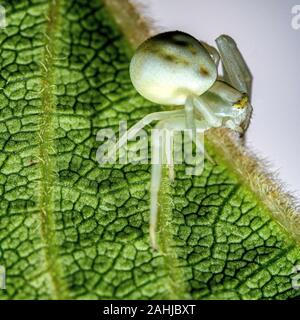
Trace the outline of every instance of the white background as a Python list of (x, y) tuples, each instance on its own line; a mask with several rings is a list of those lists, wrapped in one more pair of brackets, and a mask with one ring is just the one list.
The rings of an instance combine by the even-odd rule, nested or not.
[(293, 191), (296, 196), (300, 198), (300, 58), (300, 30), (294, 30), (291, 24), (293, 16), (292, 7), (300, 4), (300, 0), (180, 0), (135, 0), (145, 7), (142, 11), (148, 16), (152, 18), (159, 30), (179, 30), (184, 31), (210, 44), (214, 44), (214, 39), (221, 34), (227, 34), (235, 39), (254, 77), (252, 102), (254, 109), (254, 115), (247, 134), (247, 145), (259, 156), (268, 160), (271, 165), (271, 169), (278, 171), (279, 178), (286, 184), (289, 191)]

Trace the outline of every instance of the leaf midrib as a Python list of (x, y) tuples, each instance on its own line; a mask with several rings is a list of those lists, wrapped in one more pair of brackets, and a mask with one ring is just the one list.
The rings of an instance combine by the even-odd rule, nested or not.
[(40, 168), (41, 174), (39, 189), (40, 232), (42, 241), (44, 245), (44, 262), (49, 278), (52, 292), (51, 297), (54, 299), (64, 299), (69, 296), (66, 292), (66, 284), (64, 284), (61, 276), (62, 272), (62, 268), (59, 262), (56, 244), (55, 231), (54, 202), (54, 194), (53, 190), (55, 183), (54, 183), (56, 175), (55, 154), (53, 119), (56, 109), (56, 103), (53, 88), (55, 84), (54, 75), (54, 61), (56, 52), (55, 43), (55, 34), (58, 30), (60, 15), (59, 17), (60, 0), (50, 1), (45, 34), (45, 40), (43, 60), (40, 64), (42, 72), (41, 79), (41, 115), (38, 134)]

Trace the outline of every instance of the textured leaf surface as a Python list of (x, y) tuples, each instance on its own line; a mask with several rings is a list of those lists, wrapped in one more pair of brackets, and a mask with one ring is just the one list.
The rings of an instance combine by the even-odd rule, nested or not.
[(283, 299), (300, 295), (292, 286), (293, 267), (300, 262), (300, 248), (284, 229), (274, 221), (266, 207), (219, 157), (215, 148), (209, 149), (219, 165), (213, 166), (207, 162), (203, 176), (191, 178), (185, 175), (183, 167), (178, 168), (175, 184), (171, 185), (164, 178), (160, 200), (159, 239), (160, 251), (154, 254), (149, 247), (148, 227), (149, 215), (149, 190), (150, 167), (138, 165), (101, 168), (96, 160), (96, 151), (99, 145), (95, 137), (99, 129), (109, 127), (117, 129), (119, 120), (130, 120), (130, 125), (156, 108), (137, 95), (130, 82), (128, 71), (131, 50), (100, 0), (46, 1), (42, 0), (22, 1), (5, 2), (8, 27), (0, 32), (0, 63), (1, 67), (0, 92), (0, 264), (6, 267), (6, 290), (0, 290), (1, 299), (22, 299), (105, 298), (124, 299), (142, 298), (251, 299), (271, 298)]

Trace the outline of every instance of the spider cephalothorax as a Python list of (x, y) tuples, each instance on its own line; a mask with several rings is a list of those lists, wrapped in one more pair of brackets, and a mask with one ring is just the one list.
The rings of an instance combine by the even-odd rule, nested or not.
[[(164, 105), (183, 106), (173, 111), (166, 111), (153, 113), (146, 116), (131, 128), (120, 139), (113, 149), (121, 148), (127, 141), (131, 139), (144, 127), (154, 121), (158, 121), (157, 128), (182, 130), (189, 129), (198, 129), (204, 131), (213, 127), (226, 127), (243, 134), (248, 126), (252, 110), (249, 100), (252, 79), (249, 71), (242, 57), (233, 40), (227, 36), (221, 36), (216, 40), (219, 51), (187, 34), (177, 31), (159, 34), (147, 40), (136, 50), (130, 65), (130, 74), (133, 85), (140, 94), (150, 101)], [(157, 203), (162, 171), (162, 164), (152, 164), (151, 190), (150, 221), (150, 235), (152, 246), (156, 249)], [(218, 77), (218, 64), (221, 57), (224, 73), (223, 77)], [(165, 150), (159, 146), (154, 150)]]

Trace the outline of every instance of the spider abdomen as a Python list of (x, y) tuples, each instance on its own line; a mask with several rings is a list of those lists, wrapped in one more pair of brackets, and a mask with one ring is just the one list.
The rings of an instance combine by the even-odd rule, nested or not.
[(149, 100), (153, 102), (165, 105), (183, 105), (188, 95), (200, 95), (207, 91), (217, 79), (217, 68), (209, 53), (199, 41), (193, 37), (183, 32), (175, 31), (160, 34), (153, 37), (144, 42), (137, 50), (131, 61), (130, 70), (130, 74), (133, 85), (140, 94)]

